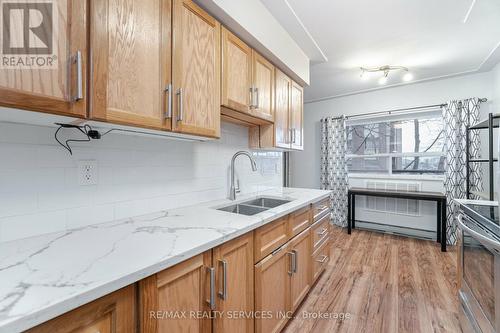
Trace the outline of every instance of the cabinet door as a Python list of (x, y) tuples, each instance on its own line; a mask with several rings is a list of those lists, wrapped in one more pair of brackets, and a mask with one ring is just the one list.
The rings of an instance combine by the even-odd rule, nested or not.
[(276, 69), (276, 77), (275, 84), (276, 92), (275, 115), (274, 129), (275, 133), (275, 147), (290, 148), (290, 122), (291, 120), (289, 110), (290, 112), (290, 97), (292, 82), (290, 78), (280, 71)]
[(174, 0), (173, 33), (174, 38), (173, 55), (174, 109), (174, 130), (180, 132), (211, 137), (220, 137), (220, 23), (190, 0)]
[(76, 333), (134, 333), (136, 328), (135, 313), (135, 287), (132, 285), (119, 290), (67, 313), (29, 330), (26, 332), (33, 333), (65, 333), (69, 332)]
[(310, 288), (311, 284), (310, 257), (311, 259), (310, 229), (308, 228), (291, 241), (291, 250), (293, 263), (292, 270), (290, 294), (291, 300), (291, 310), (295, 311), (307, 294)]
[(140, 331), (144, 333), (191, 332), (207, 333), (211, 331), (211, 322), (209, 318), (210, 310), (207, 301), (210, 297), (210, 283), (211, 251), (208, 251), (166, 270), (144, 279), (139, 282), (140, 294)]
[(299, 85), (292, 81), (291, 94), (290, 98), (291, 100), (290, 104), (291, 140), (291, 149), (303, 150), (303, 92), (303, 88)]
[(228, 30), (222, 27), (222, 82), (222, 105), (235, 110), (248, 113), (250, 104), (252, 70), (252, 49)]
[(156, 129), (170, 129), (168, 103), (168, 92), (165, 90), (170, 82), (171, 44), (171, 0), (96, 0), (91, 2), (91, 30), (90, 34), (92, 67), (90, 115), (92, 119)]
[(253, 60), (252, 64), (253, 70), (253, 100), (251, 103), (251, 113), (256, 116), (270, 121), (274, 121), (274, 80), (275, 70), (273, 65), (258, 53), (252, 50), (253, 56), (252, 55)]
[[(43, 48), (35, 51), (32, 45), (24, 45), (23, 30), (10, 41), (10, 45), (15, 44), (17, 48), (2, 52), (2, 62), (10, 59), (17, 64), (0, 67), (0, 105), (10, 107), (82, 117), (86, 117), (87, 96), (86, 87), (87, 57), (87, 2), (79, 0), (56, 0), (51, 3), (43, 4), (35, 9), (28, 9), (30, 14), (39, 11), (42, 18), (41, 27), (51, 21), (53, 25), (52, 32), (53, 36), (48, 34), (49, 29), (38, 29), (35, 36), (39, 42), (37, 46)], [(16, 59), (24, 59), (36, 56), (39, 66), (20, 66)], [(11, 26), (15, 24), (14, 8), (7, 14), (8, 8), (4, 7), (4, 15), (11, 18), (9, 22)], [(33, 5), (27, 2), (20, 5), (27, 6)], [(35, 35), (32, 31), (28, 33)]]
[[(213, 256), (213, 263), (216, 269), (216, 275), (217, 295), (216, 310), (225, 314), (214, 319), (214, 326), (215, 332), (222, 333), (230, 333), (234, 332), (243, 333), (250, 333), (254, 331), (254, 321), (251, 317), (254, 306), (254, 274), (253, 251), (253, 234), (250, 233), (228, 242), (214, 249)], [(249, 317), (246, 318), (239, 315), (235, 318), (234, 314), (243, 312)]]
[(266, 313), (265, 318), (256, 318), (255, 323), (255, 328), (257, 333), (272, 333), (279, 332), (286, 323), (290, 314), (288, 312), (290, 309), (289, 303), (290, 289), (290, 255), (288, 252), (288, 245), (285, 245), (274, 252), (255, 265), (255, 311), (258, 313)]

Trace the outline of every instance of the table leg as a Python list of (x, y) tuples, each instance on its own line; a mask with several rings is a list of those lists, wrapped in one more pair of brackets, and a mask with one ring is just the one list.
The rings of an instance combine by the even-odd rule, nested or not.
[(441, 223), (442, 221), (441, 228), (441, 250), (442, 252), (446, 252), (447, 234), (446, 230), (447, 228), (447, 202), (445, 198), (441, 203)]
[(355, 194), (352, 194), (352, 211), (351, 215), (352, 221), (352, 229), (356, 228), (355, 227), (355, 196), (356, 198)]
[(348, 193), (347, 214), (347, 218), (348, 234), (351, 234), (351, 195), (352, 194)]
[(439, 199), (437, 202), (436, 200), (437, 209), (436, 213), (437, 223), (436, 229), (437, 233), (436, 238), (438, 243), (442, 242), (441, 241), (441, 226), (442, 222), (441, 211), (441, 202)]

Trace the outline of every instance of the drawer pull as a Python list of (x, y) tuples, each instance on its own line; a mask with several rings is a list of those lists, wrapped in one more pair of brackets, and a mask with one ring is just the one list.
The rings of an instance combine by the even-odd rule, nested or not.
[(323, 258), (321, 259), (316, 260), (317, 262), (322, 264), (326, 262), (328, 260), (328, 256), (324, 255), (323, 254)]
[(322, 205), (324, 206), (317, 207), (317, 210), (321, 211), (325, 210), (329, 208), (330, 207), (326, 205)]
[(317, 232), (318, 235), (321, 236), (325, 235), (327, 233), (328, 229), (326, 228), (325, 228), (322, 230)]

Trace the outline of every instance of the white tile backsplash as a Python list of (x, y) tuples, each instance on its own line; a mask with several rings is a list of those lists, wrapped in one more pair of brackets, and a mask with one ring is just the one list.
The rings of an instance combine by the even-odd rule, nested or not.
[[(225, 198), (229, 184), (229, 166), (232, 155), (239, 150), (248, 150), (248, 128), (226, 123), (222, 124), (221, 139), (207, 142), (192, 142), (150, 137), (136, 136), (111, 133), (96, 141), (73, 144), (73, 157), (53, 140), (55, 128), (5, 123), (0, 123), (0, 241), (7, 241), (119, 219), (156, 211)], [(247, 193), (269, 187), (282, 186), (282, 152), (253, 152), (259, 167), (258, 172), (252, 172), (249, 161), (243, 156), (236, 161), (236, 168), (242, 192)], [(78, 185), (78, 160), (97, 160), (98, 170), (98, 184), (85, 186)], [(72, 132), (66, 129), (63, 134), (69, 138)]]

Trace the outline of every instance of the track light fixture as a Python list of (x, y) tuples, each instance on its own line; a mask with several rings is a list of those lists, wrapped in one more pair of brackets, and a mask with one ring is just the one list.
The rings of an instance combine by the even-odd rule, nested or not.
[(368, 79), (367, 73), (382, 72), (383, 76), (379, 78), (378, 83), (382, 85), (387, 83), (389, 74), (392, 71), (402, 71), (406, 72), (403, 77), (403, 81), (407, 82), (413, 80), (413, 74), (409, 72), (409, 68), (402, 66), (394, 66), (387, 65), (379, 67), (360, 67), (361, 72), (360, 77), (363, 81)]

